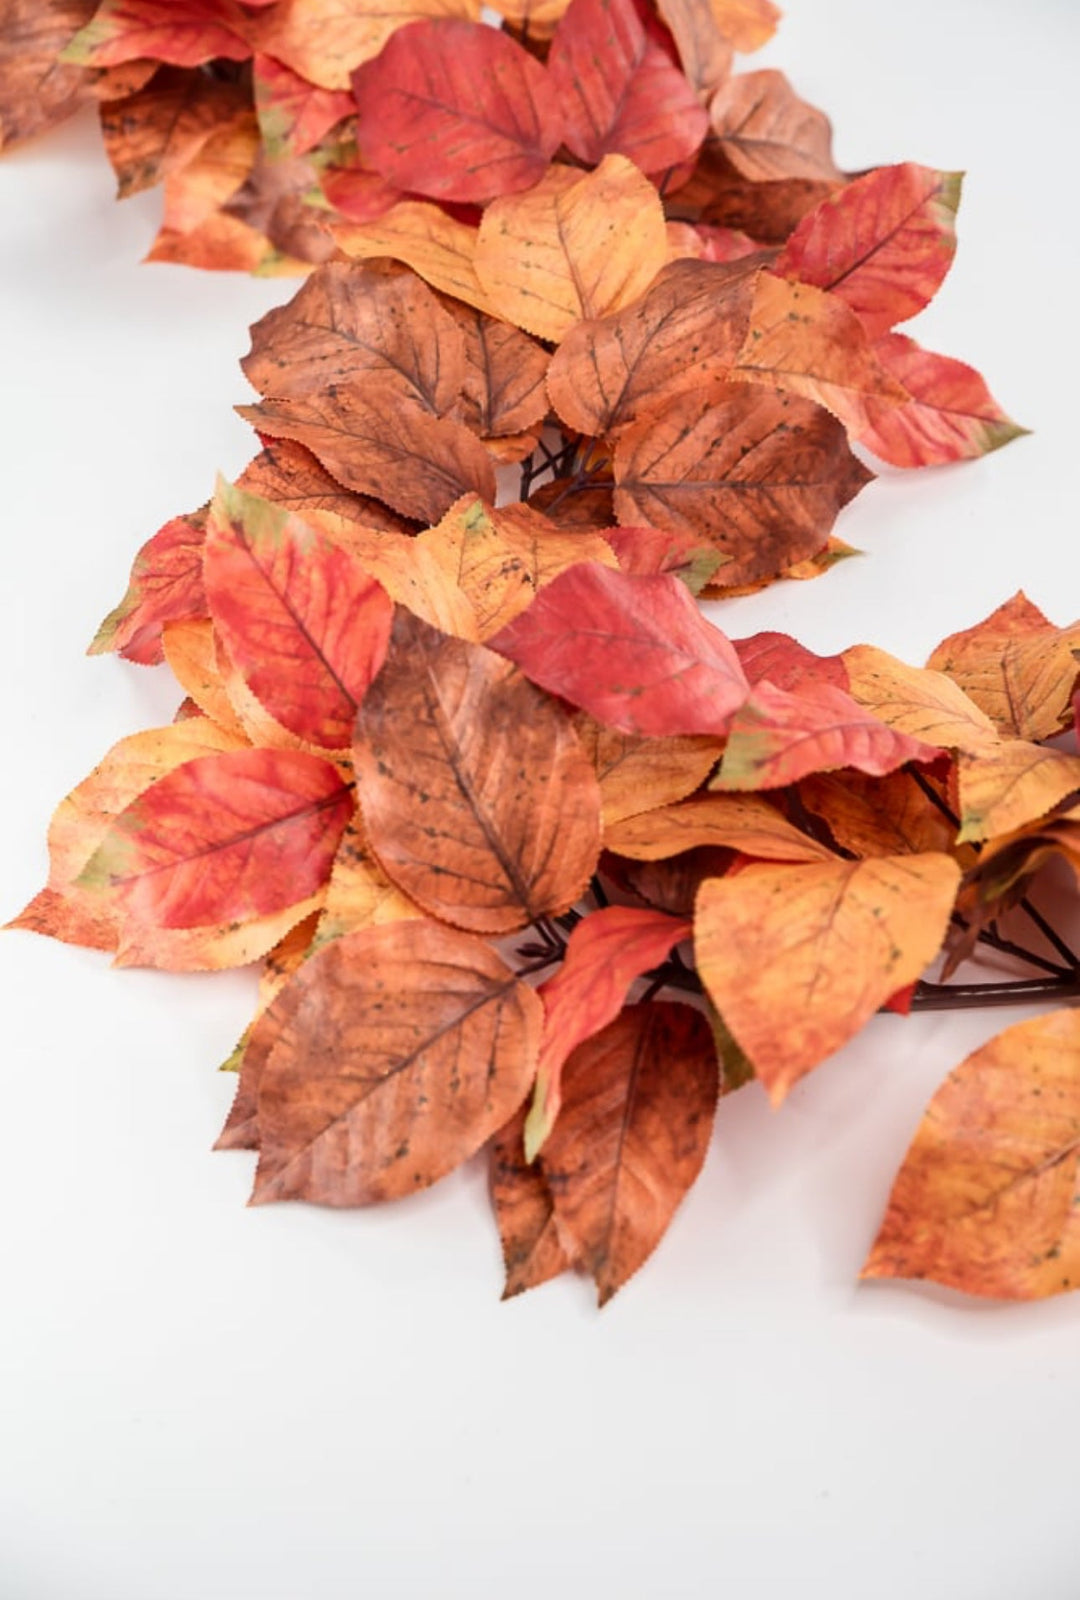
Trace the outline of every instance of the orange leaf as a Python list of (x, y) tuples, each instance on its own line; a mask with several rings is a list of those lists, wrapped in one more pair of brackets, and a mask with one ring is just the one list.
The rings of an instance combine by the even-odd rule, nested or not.
[[(725, 390), (748, 326), (758, 264), (681, 261), (668, 264), (635, 304), (619, 313), (572, 328), (552, 360), (547, 381), (552, 404), (566, 425), (588, 435), (606, 434), (637, 417), (654, 414), (677, 395), (691, 393), (704, 401)], [(693, 362), (684, 359), (687, 348), (695, 351)]]
[(957, 830), (953, 823), (929, 798), (910, 773), (900, 771), (875, 778), (849, 770), (835, 775), (813, 773), (800, 782), (799, 795), (809, 811), (825, 822), (840, 848), (857, 856), (895, 855), (903, 853), (947, 852), (952, 848)]
[(191, 161), (213, 135), (244, 113), (248, 107), (240, 85), (222, 82), (188, 69), (163, 67), (146, 86), (125, 98), (106, 101), (101, 107), (101, 123), (106, 152), (118, 179), (118, 198), (123, 198), (155, 185)]
[(357, 706), (384, 660), (392, 619), (392, 605), (386, 593), (345, 549), (271, 503), (246, 494), (220, 480), (207, 525), (204, 576), (211, 614), (230, 656), (254, 695), (283, 727), (308, 742), (334, 749), (349, 744)]
[(616, 513), (624, 523), (641, 522), (710, 541), (726, 559), (722, 575), (726, 585), (772, 576), (823, 549), (838, 512), (872, 477), (850, 451), (843, 427), (819, 406), (794, 396), (766, 392), (756, 386), (733, 383), (717, 389), (707, 409), (693, 392), (671, 401), (659, 416), (646, 418), (621, 432), (614, 457)]
[(503, 933), (526, 925), (540, 916), (564, 912), (581, 896), (596, 865), (600, 843), (600, 797), (595, 775), (575, 736), (569, 716), (503, 660), (481, 646), (441, 636), (406, 613), (399, 613), (385, 667), (366, 697), (358, 718), (355, 757), (366, 836), (381, 866), (401, 890), (431, 913), (476, 932)]
[(832, 291), (855, 311), (873, 340), (922, 309), (936, 293), (950, 266), (956, 249), (955, 218), (960, 199), (962, 175), (906, 164), (877, 169), (854, 180), (801, 221), (773, 266), (774, 272)]
[(633, 816), (606, 829), (605, 847), (619, 855), (636, 860), (650, 861), (664, 859), (701, 846), (723, 847), (757, 859), (799, 862), (834, 860), (834, 852), (789, 822), (771, 802), (754, 795), (715, 794)]
[(189, 234), (214, 219), (244, 184), (252, 170), (259, 150), (259, 134), (254, 114), (249, 112), (228, 122), (209, 136), (183, 165), (175, 168), (164, 178), (163, 231)]
[(851, 695), (861, 705), (894, 730), (944, 748), (963, 751), (973, 755), (994, 749), (999, 741), (998, 733), (979, 707), (943, 672), (914, 668), (873, 647), (860, 644), (844, 652), (843, 659), (848, 671)]
[(969, 1293), (1008, 1299), (1034, 1299), (1076, 1288), (1080, 1275), (1080, 1010), (1062, 1009), (1011, 1026), (966, 1058), (933, 1097), (894, 1184), (885, 1218), (862, 1272), (863, 1278), (929, 1278)]
[(734, 76), (721, 86), (710, 105), (710, 116), (720, 151), (741, 175), (756, 182), (792, 178), (834, 180), (842, 176), (832, 160), (830, 123), (823, 113), (799, 99), (782, 73), (774, 70), (761, 70)]
[(299, 399), (274, 399), (236, 408), (241, 416), (273, 437), (291, 439), (309, 448), (332, 475), (355, 492), (380, 497), (401, 514), (429, 522), (436, 520), (458, 497), (470, 491), (493, 501), (496, 483), (490, 459), (477, 438), (460, 424), (434, 417), (419, 406), (400, 400), (389, 406), (381, 394), (352, 384)]
[(696, 964), (708, 993), (776, 1105), (799, 1079), (847, 1042), (896, 991), (919, 977), (938, 951), (947, 930), (960, 875), (956, 862), (944, 854), (926, 854), (801, 865), (752, 864), (733, 878), (706, 880), (699, 892), (695, 920)]
[(121, 811), (77, 880), (81, 887), (104, 894), (136, 922), (169, 929), (251, 920), (289, 907), (315, 894), (325, 880), (353, 804), (349, 789), (329, 762), (299, 751), (241, 749), (195, 758), (163, 777)]
[(604, 1304), (646, 1260), (666, 1230), (681, 1199), (696, 1180), (707, 1152), (720, 1083), (711, 1031), (701, 1014), (688, 1006), (661, 1002), (627, 1009), (601, 1033), (578, 1047), (563, 1070), (563, 1109), (545, 1149), (543, 1166), (554, 1201), (559, 1232), (596, 1281), (599, 1303)]
[(484, 211), (476, 243), (475, 268), (491, 310), (540, 338), (559, 342), (581, 318), (596, 318), (627, 305), (641, 295), (667, 261), (667, 244), (663, 211), (656, 189), (624, 156), (610, 155), (591, 173), (554, 165), (533, 188), (494, 200)]
[(474, 1154), (518, 1109), (534, 1073), (540, 1026), (540, 1001), (484, 942), (429, 922), (407, 922), (367, 928), (328, 943), (305, 962), (253, 1030), (253, 1041), (273, 1044), (258, 1081), (258, 1124), (261, 1150), (252, 1203), (302, 1198), (323, 1205), (352, 1206), (400, 1197), (432, 1184)]
[(526, 1160), (523, 1147), (524, 1107), (496, 1135), (491, 1147), (490, 1181), (492, 1201), (501, 1238), (506, 1276), (503, 1299), (511, 1298), (564, 1272), (572, 1263), (559, 1238), (550, 1190), (539, 1165)]
[(976, 841), (1011, 832), (1046, 815), (1080, 789), (1080, 757), (1022, 740), (1003, 741), (993, 750), (958, 757), (958, 774), (962, 824), (959, 841)]
[(516, 435), (539, 425), (548, 413), (548, 400), (544, 381), (550, 358), (548, 352), (517, 328), (453, 299), (443, 303), (462, 331), (465, 343), (466, 374), (460, 403), (462, 418), (471, 429), (483, 437)]
[(236, 482), (237, 489), (272, 501), (282, 508), (308, 518), (315, 512), (328, 511), (369, 530), (378, 529), (405, 534), (413, 533), (417, 524), (397, 515), (375, 498), (354, 494), (329, 475), (310, 451), (292, 440), (267, 440), (264, 448), (244, 470)]
[(354, 258), (387, 257), (404, 262), (436, 289), (484, 312), (494, 311), (475, 271), (477, 229), (452, 218), (438, 206), (425, 202), (402, 200), (376, 220), (360, 224), (347, 222), (334, 225), (333, 234), (344, 254)]
[(707, 736), (641, 737), (606, 726), (580, 711), (574, 720), (578, 738), (589, 755), (599, 779), (605, 830), (624, 819), (676, 802), (696, 790), (716, 766), (723, 748), (721, 740)]
[(73, 37), (61, 55), (61, 60), (82, 66), (107, 67), (148, 58), (180, 67), (197, 67), (217, 58), (242, 62), (252, 53), (247, 38), (249, 20), (242, 7), (231, 0), (186, 0), (179, 7), (171, 0), (102, 0), (90, 22)]
[(1050, 739), (1071, 724), (1073, 696), (1080, 676), (1080, 622), (1060, 630), (1020, 591), (977, 625), (947, 637), (934, 651), (927, 666), (947, 674), (974, 702), (1003, 736), (1032, 740)]
[(323, 912), (318, 928), (318, 944), (362, 928), (396, 921), (415, 920), (422, 916), (420, 909), (399, 892), (382, 871), (365, 844), (361, 820), (357, 813), (348, 823), (335, 856), (327, 886)]
[(854, 435), (861, 437), (867, 425), (869, 400), (875, 401), (879, 414), (908, 400), (908, 391), (879, 361), (856, 314), (840, 299), (820, 289), (783, 280), (767, 271), (758, 276), (750, 328), (731, 376), (741, 381), (764, 384), (805, 396), (832, 411)]
[(661, 19), (671, 31), (686, 79), (697, 94), (706, 101), (730, 74), (734, 42), (723, 26), (719, 13), (726, 8), (723, 0), (658, 0), (657, 10)]
[(397, 28), (423, 17), (440, 16), (479, 18), (479, 0), (366, 0), (362, 7), (349, 0), (280, 0), (266, 7), (252, 28), (258, 48), (290, 67), (299, 77), (328, 90), (348, 90), (353, 69), (376, 56)]
[(692, 923), (658, 912), (611, 905), (591, 912), (574, 927), (567, 943), (564, 961), (557, 974), (537, 989), (544, 1006), (544, 1020), (533, 1101), (524, 1126), (525, 1157), (532, 1162), (548, 1138), (562, 1104), (561, 1079), (565, 1062), (577, 1046), (606, 1027), (619, 1015), (633, 982), (666, 960), (677, 943), (691, 936)]

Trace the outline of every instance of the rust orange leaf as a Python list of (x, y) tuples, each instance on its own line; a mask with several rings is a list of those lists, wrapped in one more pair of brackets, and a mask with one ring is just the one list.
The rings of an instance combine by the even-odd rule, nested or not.
[(866, 396), (864, 417), (857, 436), (862, 444), (883, 460), (898, 467), (911, 468), (977, 457), (1000, 448), (1028, 431), (1006, 416), (990, 393), (982, 376), (968, 364), (924, 350), (906, 335), (892, 333), (880, 338), (873, 347), (876, 361), (902, 385), (910, 398), (898, 406), (871, 394)]
[(523, 1134), (525, 1114), (523, 1107), (492, 1141), (490, 1175), (491, 1196), (503, 1250), (505, 1273), (504, 1299), (511, 1298), (566, 1271), (572, 1263), (560, 1239), (550, 1190), (539, 1164), (529, 1162), (524, 1155)]
[(947, 637), (932, 653), (927, 666), (948, 675), (988, 718), (1002, 736), (1036, 741), (1051, 738), (1066, 729), (1072, 720), (1073, 697), (1080, 675), (1080, 622), (1065, 628), (1056, 628), (1021, 590), (977, 625)]
[(783, 73), (769, 69), (734, 76), (721, 86), (710, 105), (711, 122), (721, 152), (740, 175), (756, 182), (787, 179), (837, 180), (841, 175), (831, 155), (831, 126), (823, 113), (799, 99)]
[(712, 794), (630, 817), (606, 829), (605, 848), (622, 856), (641, 861), (661, 860), (692, 849), (707, 846), (731, 849), (753, 859), (810, 862), (834, 859), (834, 852), (791, 823), (772, 803), (757, 795)]

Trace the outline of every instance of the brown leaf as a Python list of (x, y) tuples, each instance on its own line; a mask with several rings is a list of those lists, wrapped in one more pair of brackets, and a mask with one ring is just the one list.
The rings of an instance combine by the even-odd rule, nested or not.
[(1023, 1300), (1064, 1292), (1080, 1285), (1080, 1010), (1062, 1009), (1012, 1025), (966, 1058), (933, 1097), (894, 1184), (885, 1218), (862, 1272), (863, 1278), (928, 1278), (972, 1294)]
[(247, 493), (257, 495), (301, 516), (326, 510), (365, 528), (407, 534), (414, 532), (417, 524), (394, 513), (379, 500), (353, 493), (330, 476), (311, 452), (291, 439), (267, 440), (264, 448), (244, 470), (236, 482), (236, 487)]
[(559, 1238), (550, 1191), (539, 1164), (526, 1161), (523, 1144), (524, 1110), (523, 1106), (496, 1135), (491, 1146), (490, 1184), (492, 1201), (502, 1245), (505, 1270), (504, 1300), (556, 1277), (573, 1265)]
[[(624, 311), (572, 328), (552, 360), (547, 381), (552, 404), (566, 425), (588, 435), (607, 434), (637, 417), (654, 414), (677, 395), (691, 393), (704, 401), (725, 388), (748, 327), (758, 267), (742, 261), (729, 264), (678, 260), (666, 265), (636, 304)], [(686, 351), (694, 350), (694, 361), (686, 360)]]
[(540, 1001), (484, 942), (429, 922), (405, 922), (364, 929), (329, 942), (306, 961), (254, 1029), (253, 1038), (273, 1045), (258, 1081), (259, 1162), (251, 1203), (298, 1199), (334, 1206), (352, 1206), (401, 1197), (431, 1184), (472, 1156), (518, 1109), (534, 1073), (540, 1027)]
[(918, 978), (939, 949), (946, 933), (960, 876), (956, 862), (940, 853), (800, 865), (753, 864), (734, 877), (706, 881), (699, 892), (695, 922), (696, 965), (709, 995), (776, 1104), (800, 1078), (847, 1042), (898, 989)]
[(823, 113), (799, 99), (784, 75), (776, 70), (763, 70), (731, 77), (716, 93), (709, 107), (713, 128), (721, 151), (741, 175), (755, 181), (795, 178), (833, 181), (842, 177), (831, 155), (831, 126)]
[(536, 336), (558, 343), (581, 318), (597, 318), (631, 303), (645, 291), (668, 257), (662, 205), (652, 184), (623, 156), (609, 155), (589, 174), (554, 164), (540, 181), (524, 192), (495, 199), (483, 213), (476, 244), (475, 269), (491, 310)]
[(106, 153), (118, 178), (118, 198), (124, 198), (161, 182), (196, 157), (211, 137), (243, 118), (248, 106), (241, 86), (186, 69), (163, 66), (149, 84), (125, 98), (105, 101), (101, 108), (101, 123)]
[(825, 822), (840, 848), (857, 856), (897, 855), (904, 853), (947, 852), (952, 849), (957, 829), (944, 811), (933, 803), (913, 776), (902, 770), (878, 778), (848, 770), (838, 774), (813, 774), (800, 781), (799, 794), (807, 809)]
[(514, 436), (534, 428), (544, 420), (549, 408), (544, 380), (550, 359), (548, 352), (516, 327), (451, 298), (442, 303), (464, 335), (466, 368), (460, 416), (472, 430), (485, 438)]
[(721, 740), (707, 736), (642, 737), (603, 725), (582, 711), (573, 718), (578, 737), (593, 763), (600, 785), (604, 826), (607, 831), (620, 821), (679, 801), (699, 787), (715, 768), (724, 747)]
[(343, 385), (303, 399), (269, 400), (235, 409), (261, 431), (274, 437), (292, 439), (310, 449), (333, 476), (353, 491), (381, 498), (402, 515), (435, 522), (456, 499), (470, 491), (492, 501), (495, 497), (495, 479), (490, 459), (475, 436), (457, 422), (436, 418), (419, 406), (399, 400), (393, 405), (355, 385)]
[(91, 74), (57, 59), (74, 32), (89, 20), (95, 9), (94, 0), (58, 0), (46, 5), (40, 0), (4, 0), (0, 8), (0, 150), (9, 148), (61, 122), (92, 97)]
[(710, 1030), (700, 1013), (687, 1006), (661, 1002), (629, 1008), (601, 1033), (578, 1047), (563, 1069), (563, 1108), (545, 1148), (543, 1167), (553, 1198), (560, 1233), (596, 1281), (599, 1303), (604, 1305), (650, 1255), (667, 1228), (678, 1205), (698, 1175), (707, 1152), (719, 1087), (716, 1057)]
[(502, 659), (480, 646), (440, 636), (410, 615), (399, 612), (386, 665), (367, 696), (358, 719), (355, 755), (365, 828), (371, 847), (388, 876), (414, 901), (447, 921), (478, 932), (503, 933), (526, 925), (540, 916), (564, 912), (581, 896), (596, 865), (600, 843), (600, 795), (595, 775), (575, 736), (569, 716)]
[(714, 391), (714, 403), (706, 408), (693, 392), (672, 401), (661, 414), (632, 425), (621, 434), (615, 453), (615, 510), (623, 523), (644, 522), (708, 540), (728, 558), (722, 571), (725, 585), (773, 576), (822, 549), (838, 512), (872, 477), (850, 451), (843, 427), (818, 405), (795, 396), (770, 393), (751, 385), (729, 384)]
[(724, 847), (755, 859), (800, 862), (812, 862), (835, 859), (832, 851), (787, 820), (777, 808), (761, 796), (715, 794), (634, 816), (605, 829), (605, 847), (621, 856), (646, 861), (663, 859), (702, 846)]

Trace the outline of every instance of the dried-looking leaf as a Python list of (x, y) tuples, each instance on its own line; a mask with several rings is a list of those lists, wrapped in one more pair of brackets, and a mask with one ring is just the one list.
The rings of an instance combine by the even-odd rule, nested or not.
[(1026, 1300), (1063, 1292), (1080, 1285), (1080, 1010), (1062, 1009), (1013, 1025), (975, 1051), (952, 1073), (931, 1101), (893, 1186), (885, 1219), (863, 1269), (863, 1278), (928, 1278), (972, 1294)]
[(392, 621), (392, 604), (384, 589), (369, 576), (349, 552), (283, 509), (219, 481), (207, 526), (204, 577), (212, 617), (233, 662), (254, 695), (282, 726), (306, 741), (333, 749), (348, 746), (358, 705), (384, 659)]
[(601, 1033), (578, 1047), (563, 1070), (563, 1109), (545, 1148), (543, 1167), (553, 1197), (560, 1234), (596, 1281), (599, 1303), (604, 1304), (646, 1260), (666, 1230), (681, 1199), (695, 1181), (707, 1153), (719, 1087), (716, 1055), (709, 1026), (699, 1012), (687, 1006), (663, 1002), (629, 1008)]
[(328, 132), (354, 111), (353, 97), (344, 90), (326, 89), (303, 77), (270, 55), (256, 54), (253, 64), (253, 94), (263, 146), (270, 158), (297, 157), (313, 149)]
[(872, 339), (876, 339), (926, 306), (946, 276), (956, 250), (955, 217), (960, 198), (962, 175), (906, 164), (877, 169), (853, 181), (801, 221), (773, 266), (774, 272), (832, 291), (855, 311)]
[(292, 440), (266, 440), (264, 447), (235, 482), (238, 489), (270, 501), (309, 520), (312, 512), (329, 512), (369, 530), (379, 529), (406, 534), (414, 532), (416, 524), (396, 514), (378, 500), (353, 493), (330, 476), (311, 452)]
[(248, 742), (242, 724), (238, 718), (227, 691), (212, 624), (209, 620), (165, 624), (162, 631), (162, 644), (165, 660), (177, 681), (201, 712), (225, 730), (235, 735), (239, 742)]
[(312, 84), (331, 90), (348, 90), (354, 68), (376, 56), (397, 28), (426, 17), (479, 17), (479, 0), (365, 0), (361, 6), (354, 0), (279, 0), (264, 10), (253, 33), (258, 48), (288, 65), (295, 73)]
[(352, 85), (359, 115), (357, 137), (362, 164), (378, 171), (401, 189), (442, 200), (480, 202), (528, 188), (540, 180), (563, 137), (563, 123), (554, 86), (540, 64), (507, 34), (476, 22), (447, 18), (424, 20), (406, 25), (391, 37), (378, 56), (353, 72)]
[(602, 1030), (619, 1015), (633, 982), (666, 960), (677, 943), (690, 937), (693, 926), (688, 920), (670, 917), (660, 912), (613, 905), (590, 912), (572, 929), (561, 969), (537, 989), (545, 1011), (533, 1101), (524, 1126), (525, 1158), (533, 1161), (552, 1131), (562, 1102), (561, 1080), (565, 1062), (579, 1044)]
[(702, 846), (724, 847), (755, 859), (800, 862), (809, 862), (834, 859), (834, 852), (788, 821), (772, 803), (756, 795), (714, 794), (628, 818), (606, 829), (605, 848), (622, 856), (645, 861), (660, 860)]
[(695, 920), (696, 964), (708, 993), (776, 1104), (805, 1074), (846, 1043), (897, 990), (918, 978), (938, 951), (947, 929), (960, 875), (956, 861), (939, 853), (800, 865), (753, 864), (733, 878), (707, 880), (699, 892)]
[(719, 739), (704, 736), (640, 737), (606, 726), (580, 711), (574, 719), (577, 736), (591, 758), (599, 780), (605, 831), (624, 819), (679, 801), (699, 787), (706, 780), (718, 762), (723, 746)]
[(842, 177), (831, 156), (831, 125), (823, 113), (799, 99), (784, 75), (776, 70), (761, 70), (731, 77), (719, 90), (709, 105), (712, 126), (721, 152), (741, 175), (756, 182), (792, 178), (834, 180)]
[(496, 1136), (491, 1145), (490, 1185), (492, 1202), (502, 1245), (506, 1277), (502, 1299), (509, 1299), (566, 1271), (572, 1263), (559, 1237), (550, 1190), (539, 1164), (525, 1159), (523, 1140), (525, 1110), (523, 1106)]
[(367, 927), (392, 922), (418, 919), (424, 914), (396, 888), (384, 874), (365, 844), (360, 816), (355, 814), (346, 828), (335, 856), (326, 890), (323, 913), (318, 926), (318, 943)]
[(894, 730), (945, 748), (974, 755), (994, 749), (1000, 738), (991, 721), (967, 695), (942, 672), (911, 667), (872, 646), (858, 645), (844, 652), (843, 659), (848, 671), (851, 695), (857, 702)]
[(957, 766), (961, 811), (960, 841), (978, 841), (1015, 830), (1046, 815), (1080, 789), (1080, 756), (1021, 740), (1007, 740), (992, 750), (969, 756), (961, 753)]
[(451, 923), (478, 932), (505, 933), (546, 915), (564, 912), (580, 897), (596, 865), (600, 843), (600, 798), (595, 773), (575, 737), (569, 716), (503, 660), (481, 646), (443, 637), (407, 614), (399, 612), (386, 665), (366, 697), (358, 719), (355, 757), (366, 836), (376, 857), (394, 883), (421, 906)]
[(493, 647), (519, 664), (533, 681), (590, 713), (595, 719), (632, 734), (726, 734), (733, 714), (749, 691), (730, 641), (703, 618), (687, 589), (671, 576), (635, 577), (586, 562), (563, 573), (539, 593), (531, 606), (491, 641)]
[(91, 20), (74, 36), (63, 52), (60, 60), (83, 66), (103, 68), (148, 58), (179, 67), (195, 68), (217, 58), (242, 62), (252, 53), (247, 37), (248, 19), (241, 6), (232, 0), (185, 0), (181, 6), (170, 0), (102, 0)]
[(169, 622), (205, 619), (208, 611), (202, 572), (206, 514), (203, 510), (171, 519), (143, 545), (135, 557), (127, 591), (117, 607), (102, 622), (90, 646), (90, 655), (114, 651), (144, 665), (162, 661), (161, 627)]
[(217, 81), (203, 74), (180, 68), (164, 67), (143, 88), (122, 99), (104, 101), (101, 110), (101, 124), (106, 152), (118, 179), (118, 197), (123, 198), (155, 185), (185, 166), (218, 131), (241, 117), (248, 107), (239, 85)]
[(708, 540), (726, 557), (722, 581), (733, 584), (773, 576), (823, 549), (838, 511), (870, 480), (870, 474), (850, 452), (844, 428), (820, 406), (796, 396), (764, 391), (756, 386), (733, 383), (718, 389), (707, 408), (693, 392), (678, 397), (658, 416), (631, 425), (620, 436), (614, 457), (616, 513), (624, 523), (642, 522)]
[(425, 202), (402, 200), (377, 220), (360, 223), (339, 223), (333, 228), (334, 236), (345, 255), (354, 258), (388, 257), (406, 263), (434, 288), (484, 312), (493, 310), (475, 270), (477, 229), (451, 217), (438, 206)]
[(952, 848), (957, 830), (944, 809), (933, 802), (911, 773), (901, 771), (875, 778), (849, 770), (838, 774), (813, 774), (800, 781), (799, 795), (807, 810), (824, 821), (840, 848), (857, 856), (897, 855), (902, 853), (947, 852)]
[(535, 1069), (540, 1027), (541, 1002), (486, 943), (429, 922), (402, 922), (358, 931), (324, 945), (303, 966), (253, 1030), (273, 1047), (257, 1082), (260, 1155), (252, 1202), (303, 1199), (326, 1205), (350, 1206), (397, 1198), (430, 1185), (474, 1154), (519, 1108)]
[(489, 306), (499, 315), (538, 337), (559, 342), (580, 319), (599, 317), (629, 304), (644, 292), (668, 259), (663, 209), (654, 186), (624, 157), (610, 154), (593, 172), (583, 174), (572, 168), (553, 165), (539, 182), (523, 193), (495, 200), (484, 211), (476, 243), (475, 268)]
[(872, 348), (877, 361), (905, 390), (910, 398), (899, 406), (871, 394), (866, 397), (858, 440), (884, 461), (905, 469), (983, 456), (1029, 431), (1012, 421), (998, 406), (980, 373), (963, 362), (924, 350), (906, 335), (892, 333), (878, 340)]
[(927, 666), (950, 676), (1004, 737), (1037, 740), (1052, 738), (1071, 723), (1073, 697), (1080, 675), (1080, 622), (1060, 630), (1020, 591), (977, 625), (947, 637), (934, 651)]
[(41, 0), (4, 0), (0, 8), (0, 150), (7, 149), (61, 122), (92, 96), (88, 75), (58, 58), (75, 31), (85, 24), (95, 9), (94, 0), (56, 0), (45, 6)]
[(296, 751), (242, 749), (195, 758), (163, 777), (120, 812), (77, 881), (121, 906), (126, 917), (161, 928), (183, 928), (248, 920), (292, 906), (314, 894), (324, 881), (352, 807), (352, 796), (335, 767), (320, 758)]
[(480, 436), (512, 436), (537, 427), (548, 413), (548, 400), (544, 381), (550, 358), (548, 352), (517, 328), (453, 299), (443, 303), (462, 331), (465, 343), (466, 372), (461, 402), (462, 419)]

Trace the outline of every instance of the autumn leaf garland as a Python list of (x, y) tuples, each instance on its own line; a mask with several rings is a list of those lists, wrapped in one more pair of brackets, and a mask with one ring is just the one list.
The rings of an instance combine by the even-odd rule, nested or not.
[[(128, 590), (90, 647), (169, 666), (186, 696), (172, 725), (122, 740), (59, 807), (50, 830), (50, 879), (15, 924), (114, 953), (117, 961), (190, 971), (263, 961), (257, 1013), (233, 1055), (239, 1088), (219, 1146), (259, 1150), (253, 1199), (356, 1205), (413, 1193), (487, 1147), (510, 1294), (576, 1268), (608, 1299), (653, 1250), (704, 1160), (717, 1098), (757, 1076), (775, 1103), (880, 1011), (1079, 994), (1080, 963), (1032, 898), (1048, 869), (1080, 874), (1080, 757), (1062, 736), (1073, 729), (1080, 628), (1056, 628), (1021, 595), (940, 647), (923, 670), (864, 645), (821, 659), (780, 633), (732, 641), (702, 616), (694, 598), (821, 572), (846, 553), (834, 520), (872, 476), (852, 442), (902, 467), (978, 456), (1017, 434), (976, 372), (894, 331), (933, 297), (953, 257), (960, 177), (905, 163), (848, 179), (833, 163), (828, 122), (776, 72), (732, 73), (732, 53), (761, 45), (776, 22), (769, 0), (588, 1), (506, 10), (501, 30), (480, 24), (468, 3), (333, 11), (309, 1), (111, 0), (72, 9), (70, 42), (31, 0), (7, 0), (17, 70), (0, 114), (5, 139), (23, 136), (85, 93), (104, 94), (102, 125), (123, 193), (164, 181), (166, 222), (151, 255), (208, 266), (311, 271), (296, 297), (258, 322), (243, 369), (260, 398), (241, 408), (263, 446), (236, 484), (165, 525), (137, 554)], [(1078, 1153), (1074, 1011), (1005, 1032), (943, 1087), (903, 1167), (867, 1275), (934, 1276), (975, 1292), (1035, 1296), (1071, 1286)], [(968, 984), (954, 974), (989, 949), (1029, 976)], [(56, 100), (30, 116), (26, 90), (56, 68)], [(1002, 1142), (1010, 1151), (1009, 1201), (999, 1200)], [(508, 470), (519, 472), (519, 499), (498, 504)]]

